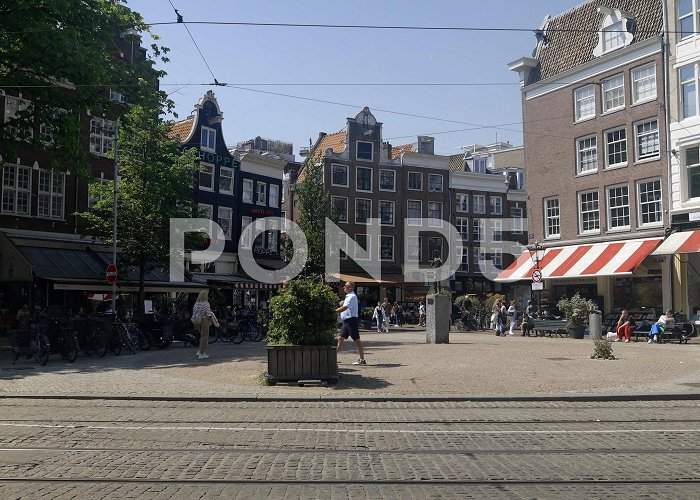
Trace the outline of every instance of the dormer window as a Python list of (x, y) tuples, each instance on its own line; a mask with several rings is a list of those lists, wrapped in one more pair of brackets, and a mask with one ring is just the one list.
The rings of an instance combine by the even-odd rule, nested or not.
[(634, 17), (630, 14), (623, 11), (600, 6), (597, 11), (604, 15), (603, 21), (600, 27), (599, 42), (593, 52), (594, 57), (598, 57), (631, 44), (633, 40), (636, 23)]
[(216, 148), (216, 131), (210, 128), (202, 126), (201, 129), (201, 149), (208, 151), (215, 152)]
[(624, 41), (623, 24), (621, 20), (604, 28), (602, 33), (603, 43), (603, 53), (608, 52), (618, 48), (624, 45)]

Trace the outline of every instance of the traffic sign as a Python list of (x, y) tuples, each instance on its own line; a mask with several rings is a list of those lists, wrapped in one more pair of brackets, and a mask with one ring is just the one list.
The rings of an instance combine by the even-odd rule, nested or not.
[(532, 280), (533, 282), (540, 283), (542, 280), (542, 274), (541, 270), (537, 269), (535, 269), (532, 274)]
[(112, 263), (107, 266), (106, 271), (106, 280), (108, 284), (114, 284), (117, 280), (118, 269), (117, 269), (116, 265)]

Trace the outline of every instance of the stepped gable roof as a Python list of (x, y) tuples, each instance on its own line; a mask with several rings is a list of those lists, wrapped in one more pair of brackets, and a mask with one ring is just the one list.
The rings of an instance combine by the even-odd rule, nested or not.
[(390, 159), (395, 159), (399, 157), (402, 153), (407, 152), (415, 152), (416, 148), (415, 144), (411, 143), (412, 144), (408, 144), (397, 146), (391, 147)]
[(188, 117), (187, 119), (180, 121), (176, 122), (168, 133), (168, 136), (172, 139), (178, 138), (182, 143), (183, 141), (184, 143), (191, 133), (192, 128), (194, 124), (194, 117)]
[(459, 154), (451, 155), (449, 162), (449, 170), (453, 172), (458, 172), (465, 171), (464, 152)]
[(549, 78), (594, 59), (593, 51), (599, 42), (599, 34), (588, 30), (599, 30), (605, 15), (597, 12), (597, 7), (602, 6), (627, 12), (633, 15), (637, 24), (632, 44), (659, 36), (663, 29), (663, 15), (662, 0), (592, 0), (575, 7), (549, 20), (544, 31), (549, 40), (547, 44), (539, 46), (539, 71), (533, 71), (530, 83)]

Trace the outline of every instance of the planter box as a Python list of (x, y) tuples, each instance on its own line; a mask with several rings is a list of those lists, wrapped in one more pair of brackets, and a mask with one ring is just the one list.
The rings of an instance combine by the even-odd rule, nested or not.
[(338, 381), (338, 372), (336, 346), (332, 345), (322, 346), (285, 346), (267, 345), (268, 375), (271, 381), (292, 381), (307, 380)]

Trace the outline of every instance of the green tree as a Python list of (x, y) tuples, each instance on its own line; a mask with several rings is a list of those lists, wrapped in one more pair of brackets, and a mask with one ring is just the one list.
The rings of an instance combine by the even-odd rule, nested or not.
[[(133, 105), (119, 128), (118, 152), (119, 168), (118, 191), (118, 228), (117, 243), (120, 250), (120, 265), (135, 264), (139, 270), (138, 314), (143, 315), (144, 285), (145, 274), (150, 270), (167, 264), (169, 253), (169, 222), (171, 218), (190, 217), (192, 213), (191, 189), (198, 162), (196, 150), (182, 151), (178, 143), (167, 136), (172, 124), (161, 120), (158, 109), (148, 109), (138, 105)], [(86, 222), (86, 232), (105, 244), (112, 244), (113, 199), (113, 183), (97, 184), (91, 184), (91, 195), (98, 200), (88, 211), (76, 214)]]
[(0, 86), (9, 95), (23, 97), (12, 101), (14, 117), (0, 123), (0, 154), (13, 159), (20, 149), (47, 150), (53, 168), (69, 165), (75, 173), (88, 174), (89, 132), (84, 125), (84, 116), (118, 116), (124, 113), (122, 104), (109, 99), (110, 89), (118, 92), (126, 98), (126, 102), (150, 106), (167, 104), (171, 110), (173, 105), (157, 87), (157, 81), (164, 73), (153, 69), (154, 59), (166, 60), (167, 48), (152, 45), (149, 59), (141, 52), (139, 32), (149, 31), (141, 16), (127, 8), (124, 0), (14, 0), (0, 3)]

